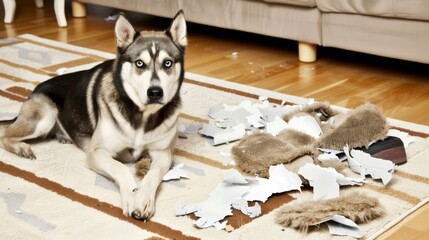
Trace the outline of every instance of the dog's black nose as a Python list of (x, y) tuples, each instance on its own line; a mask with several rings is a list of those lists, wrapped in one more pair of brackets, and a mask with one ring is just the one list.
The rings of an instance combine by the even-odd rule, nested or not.
[(163, 96), (163, 91), (161, 87), (156, 86), (154, 87), (150, 87), (147, 92), (147, 97), (148, 95), (149, 100), (155, 101), (161, 99)]

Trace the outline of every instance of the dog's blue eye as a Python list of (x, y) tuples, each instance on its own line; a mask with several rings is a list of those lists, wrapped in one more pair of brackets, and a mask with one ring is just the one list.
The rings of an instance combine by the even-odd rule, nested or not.
[(168, 69), (172, 67), (173, 63), (173, 61), (171, 60), (164, 60), (163, 67), (164, 65), (164, 68)]
[(145, 66), (144, 62), (141, 60), (137, 60), (136, 62), (135, 60), (135, 65), (139, 68), (144, 68)]

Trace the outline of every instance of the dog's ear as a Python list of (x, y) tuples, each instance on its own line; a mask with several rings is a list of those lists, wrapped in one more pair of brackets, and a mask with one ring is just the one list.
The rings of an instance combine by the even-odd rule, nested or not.
[(186, 23), (184, 15), (184, 13), (181, 9), (176, 15), (173, 20), (170, 26), (166, 31), (167, 33), (177, 45), (183, 48), (185, 48), (187, 44), (187, 30)]
[(118, 48), (123, 49), (124, 49), (130, 45), (133, 41), (136, 33), (137, 33), (133, 26), (130, 23), (125, 17), (123, 14), (119, 14), (119, 16), (116, 22), (115, 27), (115, 33), (117, 40), (117, 44)]

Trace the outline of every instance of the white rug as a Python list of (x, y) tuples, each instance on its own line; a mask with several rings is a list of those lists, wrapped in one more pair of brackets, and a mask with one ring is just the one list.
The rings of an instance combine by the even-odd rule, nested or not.
[[(178, 202), (194, 203), (203, 201), (223, 178), (223, 170), (234, 167), (227, 164), (233, 159), (222, 156), (219, 152), (228, 152), (235, 143), (214, 147), (199, 135), (189, 135), (187, 139), (180, 139), (175, 153), (175, 164), (183, 163), (185, 171), (191, 178), (161, 183), (156, 204), (156, 214), (149, 222), (143, 222), (121, 216), (119, 191), (114, 183), (88, 169), (85, 162), (85, 154), (73, 146), (52, 141), (35, 144), (33, 148), (38, 159), (34, 161), (23, 159), (0, 149), (0, 212), (1, 220), (0, 235), (2, 239), (305, 239), (349, 239), (330, 235), (326, 227), (305, 234), (277, 225), (274, 220), (279, 207), (296, 200), (312, 199), (312, 191), (277, 194), (261, 204), (262, 215), (253, 219), (234, 210), (233, 216), (226, 218), (234, 230), (229, 232), (212, 228), (200, 229), (194, 227), (194, 219), (187, 216), (175, 217), (175, 207)], [(114, 56), (110, 54), (44, 39), (31, 35), (23, 35), (17, 38), (0, 40), (0, 119), (8, 119), (16, 115), (22, 102), (37, 83), (44, 81), (55, 75), (58, 69), (70, 71), (87, 67)], [(387, 213), (384, 217), (360, 226), (365, 238), (373, 238), (424, 203), (429, 198), (429, 175), (427, 168), (429, 161), (429, 127), (390, 119), (390, 124), (420, 137), (407, 148), (408, 163), (398, 167), (393, 179), (386, 187), (378, 181), (370, 181), (362, 187), (342, 189), (340, 193), (359, 190), (379, 199)], [(244, 100), (258, 101), (259, 96), (270, 97), (271, 102), (306, 103), (306, 99), (236, 84), (187, 72), (183, 90), (184, 109), (180, 121), (185, 126), (208, 122), (208, 109), (215, 104), (235, 105)]]

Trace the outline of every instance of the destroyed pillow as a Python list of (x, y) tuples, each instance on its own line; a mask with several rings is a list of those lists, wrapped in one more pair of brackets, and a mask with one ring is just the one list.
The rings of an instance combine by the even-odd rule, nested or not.
[[(268, 177), (268, 170), (271, 165), (290, 163), (297, 159), (307, 155), (313, 156), (314, 154), (316, 140), (310, 136), (306, 134), (292, 130), (285, 130), (276, 137), (266, 133), (258, 133), (246, 136), (238, 144), (232, 148), (232, 153), (240, 169), (252, 175), (263, 177)], [(307, 158), (303, 158), (302, 163), (305, 164)], [(295, 167), (294, 168), (299, 169), (299, 167)]]
[[(385, 138), (389, 128), (385, 118), (374, 105), (367, 103), (341, 116), (341, 119), (336, 119), (336, 116), (334, 117), (335, 121), (332, 128), (327, 130), (320, 139), (319, 147), (324, 148), (338, 150), (342, 150), (347, 144), (350, 149), (364, 146), (368, 147), (371, 142), (384, 139)], [(338, 117), (340, 118), (341, 113)]]

